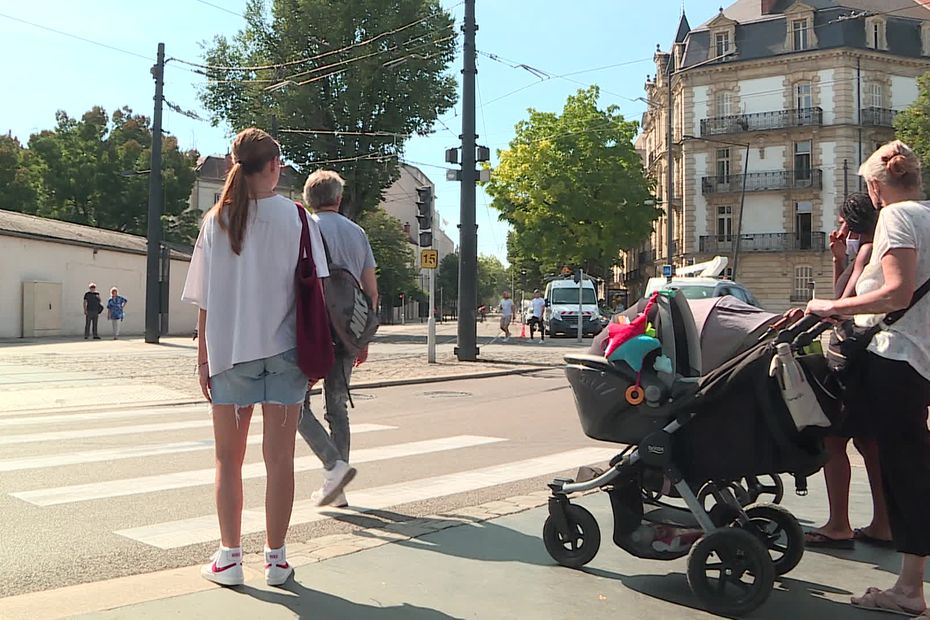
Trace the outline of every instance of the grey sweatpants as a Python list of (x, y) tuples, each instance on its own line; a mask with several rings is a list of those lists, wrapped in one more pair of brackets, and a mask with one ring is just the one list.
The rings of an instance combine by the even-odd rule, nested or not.
[(323, 389), (325, 404), (324, 420), (329, 428), (329, 433), (313, 413), (310, 406), (310, 391), (306, 393), (298, 425), (298, 431), (327, 470), (332, 469), (338, 460), (349, 462), (350, 439), (348, 408), (348, 389), (355, 358), (337, 349), (335, 360), (332, 368), (324, 380)]

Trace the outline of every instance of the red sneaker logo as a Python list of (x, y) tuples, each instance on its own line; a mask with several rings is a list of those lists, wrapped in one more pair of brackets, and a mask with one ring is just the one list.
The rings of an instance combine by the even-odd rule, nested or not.
[(212, 572), (217, 573), (223, 572), (238, 565), (237, 563), (233, 563), (223, 567), (218, 567), (215, 561), (212, 566)]

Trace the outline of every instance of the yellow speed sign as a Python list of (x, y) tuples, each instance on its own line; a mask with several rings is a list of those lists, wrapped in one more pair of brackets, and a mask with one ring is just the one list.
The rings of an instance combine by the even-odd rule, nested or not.
[(439, 254), (437, 249), (422, 249), (420, 254), (421, 264), (421, 268), (426, 269), (434, 269), (438, 268), (439, 262)]

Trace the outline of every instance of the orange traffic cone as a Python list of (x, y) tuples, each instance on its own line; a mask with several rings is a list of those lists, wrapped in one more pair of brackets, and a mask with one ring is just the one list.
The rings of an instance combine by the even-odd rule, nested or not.
[(525, 323), (521, 323), (521, 329), (520, 338), (526, 338), (526, 325)]

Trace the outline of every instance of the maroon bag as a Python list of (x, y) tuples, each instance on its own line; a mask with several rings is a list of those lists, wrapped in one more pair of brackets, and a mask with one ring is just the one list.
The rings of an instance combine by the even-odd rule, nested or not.
[(306, 210), (302, 205), (297, 204), (302, 226), (299, 255), (295, 277), (296, 291), (296, 324), (298, 366), (311, 383), (326, 377), (334, 363), (334, 347), (328, 314), (321, 281), (318, 277), (311, 249), (310, 233)]

